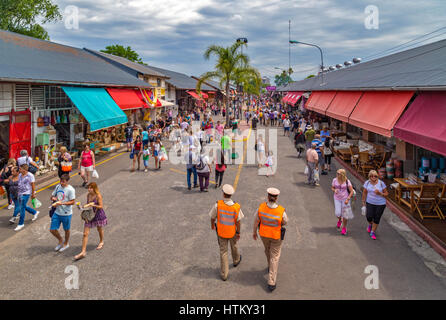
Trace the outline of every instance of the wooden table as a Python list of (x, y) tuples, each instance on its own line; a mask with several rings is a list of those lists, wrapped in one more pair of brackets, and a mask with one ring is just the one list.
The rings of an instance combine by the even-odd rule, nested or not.
[[(419, 190), (421, 189), (421, 185), (419, 182), (416, 184), (412, 184), (408, 183), (408, 179), (404, 178), (394, 178), (394, 182), (395, 181), (401, 186), (397, 189), (396, 194), (396, 199), (400, 205), (402, 203), (409, 207), (411, 212), (415, 211), (414, 196), (414, 191)], [(409, 201), (406, 200), (401, 197), (401, 189), (405, 189), (410, 191), (410, 197)]]
[(337, 152), (340, 158), (344, 161), (351, 161), (351, 154), (350, 149), (338, 149)]

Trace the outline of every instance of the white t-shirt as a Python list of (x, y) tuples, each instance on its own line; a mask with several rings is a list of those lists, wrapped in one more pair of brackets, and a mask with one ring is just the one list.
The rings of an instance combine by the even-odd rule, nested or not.
[(28, 157), (24, 156), (17, 159), (17, 166), (19, 167), (24, 164), (28, 164), (28, 165), (33, 161), (31, 157), (29, 155)]
[(208, 167), (209, 163), (209, 157), (207, 156), (200, 156), (205, 166), (204, 169), (200, 170), (197, 167), (197, 172), (201, 173), (205, 173), (210, 172), (209, 165)]
[[(52, 194), (52, 196), (56, 197), (59, 201), (66, 202), (70, 201), (75, 200), (75, 189), (70, 185), (69, 185), (64, 188), (59, 184), (56, 187)], [(68, 216), (72, 215), (72, 205), (62, 205), (57, 207), (55, 212), (59, 215), (62, 216)]]
[(284, 128), (285, 127), (286, 128), (290, 127), (290, 120), (286, 119), (283, 121)]

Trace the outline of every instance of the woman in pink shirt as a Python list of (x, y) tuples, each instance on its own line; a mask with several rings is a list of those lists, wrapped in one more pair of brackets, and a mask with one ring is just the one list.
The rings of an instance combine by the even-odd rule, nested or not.
[(95, 169), (95, 158), (94, 153), (90, 150), (90, 146), (89, 143), (85, 143), (84, 150), (81, 155), (81, 159), (79, 162), (79, 166), (78, 168), (81, 172), (81, 176), (84, 181), (84, 182), (81, 187), (86, 187), (89, 182), (89, 172), (93, 172)]
[(350, 200), (353, 196), (353, 188), (351, 182), (347, 178), (345, 169), (339, 169), (336, 174), (336, 178), (333, 179), (332, 186), (332, 190), (334, 193), (335, 214), (338, 219), (337, 226), (339, 230), (343, 224), (342, 232), (341, 230), (342, 235), (347, 235), (347, 221), (353, 218), (353, 214), (351, 208)]

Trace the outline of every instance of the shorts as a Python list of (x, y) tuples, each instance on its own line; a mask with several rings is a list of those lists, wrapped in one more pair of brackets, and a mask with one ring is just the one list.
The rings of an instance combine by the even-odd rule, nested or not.
[(155, 137), (153, 136), (149, 136), (149, 142), (153, 143), (154, 141), (155, 143)]
[(143, 160), (144, 166), (147, 167), (149, 166), (149, 160)]
[(51, 219), (51, 223), (50, 230), (58, 230), (60, 227), (61, 222), (65, 231), (71, 230), (70, 229), (71, 225), (71, 221), (72, 215), (67, 216), (63, 216), (59, 215), (56, 213), (54, 213)]
[(143, 147), (144, 147), (149, 144), (149, 140), (145, 140), (141, 141), (143, 142)]
[(154, 150), (154, 156), (157, 157), (158, 157), (159, 153), (157, 150)]
[(376, 205), (366, 202), (366, 216), (367, 220), (369, 223), (374, 222), (372, 223), (379, 224), (380, 222), (380, 220), (384, 212), (386, 205)]
[(290, 130), (290, 127), (284, 127), (284, 131), (287, 132), (291, 131)]
[(85, 167), (81, 166), (81, 172), (83, 172), (87, 171), (92, 172), (94, 170), (93, 166)]
[(127, 137), (126, 139), (126, 143), (132, 143), (133, 141), (133, 137)]

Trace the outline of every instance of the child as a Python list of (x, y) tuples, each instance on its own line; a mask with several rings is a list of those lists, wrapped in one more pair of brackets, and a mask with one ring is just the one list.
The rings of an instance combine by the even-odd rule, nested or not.
[(144, 144), (143, 157), (143, 161), (145, 168), (144, 172), (148, 172), (149, 160), (149, 156), (150, 152), (148, 144), (146, 144), (145, 146)]
[(273, 168), (273, 155), (272, 151), (269, 151), (268, 154), (267, 161), (266, 159), (265, 165), (267, 168), (266, 176), (269, 177), (269, 171), (271, 171), (271, 174), (274, 175)]

